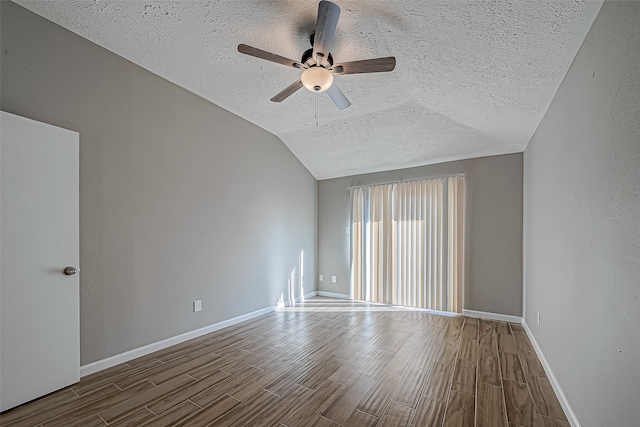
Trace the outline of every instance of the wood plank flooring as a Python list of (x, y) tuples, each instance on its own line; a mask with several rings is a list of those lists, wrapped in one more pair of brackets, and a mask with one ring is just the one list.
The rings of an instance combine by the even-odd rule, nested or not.
[(287, 426), (392, 426), (569, 427), (567, 420), (522, 325), (460, 317), (441, 316), (418, 310), (317, 297), (297, 305), (232, 326), (82, 378), (79, 383), (1, 414), (0, 423), (3, 427), (20, 426), (50, 427), (69, 426)]

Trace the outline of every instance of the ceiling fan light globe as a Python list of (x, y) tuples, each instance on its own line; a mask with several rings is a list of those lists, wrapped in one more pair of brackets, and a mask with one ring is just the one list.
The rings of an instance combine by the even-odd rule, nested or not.
[(333, 83), (333, 74), (328, 70), (320, 66), (314, 66), (304, 71), (301, 76), (301, 80), (306, 89), (312, 92), (325, 92)]

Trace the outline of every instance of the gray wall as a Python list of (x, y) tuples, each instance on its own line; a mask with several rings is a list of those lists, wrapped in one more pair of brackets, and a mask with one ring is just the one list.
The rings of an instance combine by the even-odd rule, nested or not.
[[(287, 295), (287, 280), (304, 251), (305, 293), (314, 289), (315, 266), (317, 182), (278, 138), (252, 124), (78, 36), (10, 2), (2, 1), (1, 44), (2, 110), (72, 130), (80, 133), (80, 232), (81, 360), (84, 364), (204, 326), (276, 304), (281, 294)], [(203, 299), (203, 312), (192, 313), (192, 300)]]
[[(467, 277), (464, 293), (464, 308), (469, 309), (518, 316), (522, 316), (522, 187), (523, 155), (517, 154), (487, 157), (398, 170), (318, 181), (318, 274), (324, 275), (324, 281), (319, 283), (319, 290), (344, 294), (350, 294), (350, 242), (344, 227), (349, 226), (350, 214), (349, 186), (398, 181), (465, 173), (467, 189), (467, 251), (466, 255)], [(337, 283), (331, 283), (331, 275), (337, 275)]]
[[(640, 426), (640, 2), (605, 2), (541, 124), (525, 152), (524, 209), (525, 310), (526, 320), (566, 395), (582, 426)], [(538, 310), (542, 318), (539, 327), (536, 319)]]

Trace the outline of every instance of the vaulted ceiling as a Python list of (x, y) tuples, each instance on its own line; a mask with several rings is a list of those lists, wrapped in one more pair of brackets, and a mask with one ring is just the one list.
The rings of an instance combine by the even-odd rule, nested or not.
[(237, 53), (237, 45), (243, 43), (298, 60), (309, 46), (309, 35), (314, 32), (318, 1), (296, 0), (140, 1), (98, 0), (16, 0), (20, 5), (193, 92), (277, 135), (318, 179), (415, 166), (451, 160), (523, 151), (541, 120), (601, 6), (601, 1), (508, 1), (334, 0), (342, 9), (331, 53), (337, 62), (393, 55), (398, 60), (394, 72), (337, 76), (336, 80), (353, 105), (345, 111), (338, 111), (325, 94), (318, 95), (302, 89), (280, 104), (268, 100), (298, 78), (301, 71)]

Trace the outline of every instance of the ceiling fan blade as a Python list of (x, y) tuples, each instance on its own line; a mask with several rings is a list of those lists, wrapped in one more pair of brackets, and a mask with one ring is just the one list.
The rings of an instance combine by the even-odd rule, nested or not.
[(313, 57), (319, 65), (328, 57), (330, 47), (334, 37), (340, 13), (340, 7), (331, 2), (323, 0), (319, 3), (317, 21), (314, 38), (313, 53)]
[(237, 49), (241, 53), (251, 56), (277, 63), (287, 66), (289, 66), (301, 69), (305, 69), (305, 67), (299, 62), (276, 54), (243, 44), (239, 44)]
[(332, 85), (326, 91), (326, 92), (339, 110), (343, 110), (349, 107), (351, 104), (349, 100), (337, 85), (335, 80)]
[(351, 61), (333, 65), (332, 72), (335, 74), (350, 74), (365, 73), (388, 72), (394, 70), (396, 63), (395, 57), (384, 57), (382, 58), (378, 58), (363, 60)]
[(294, 93), (303, 86), (302, 80), (298, 80), (290, 85), (282, 91), (273, 97), (271, 99), (272, 102), (280, 102), (282, 101)]

